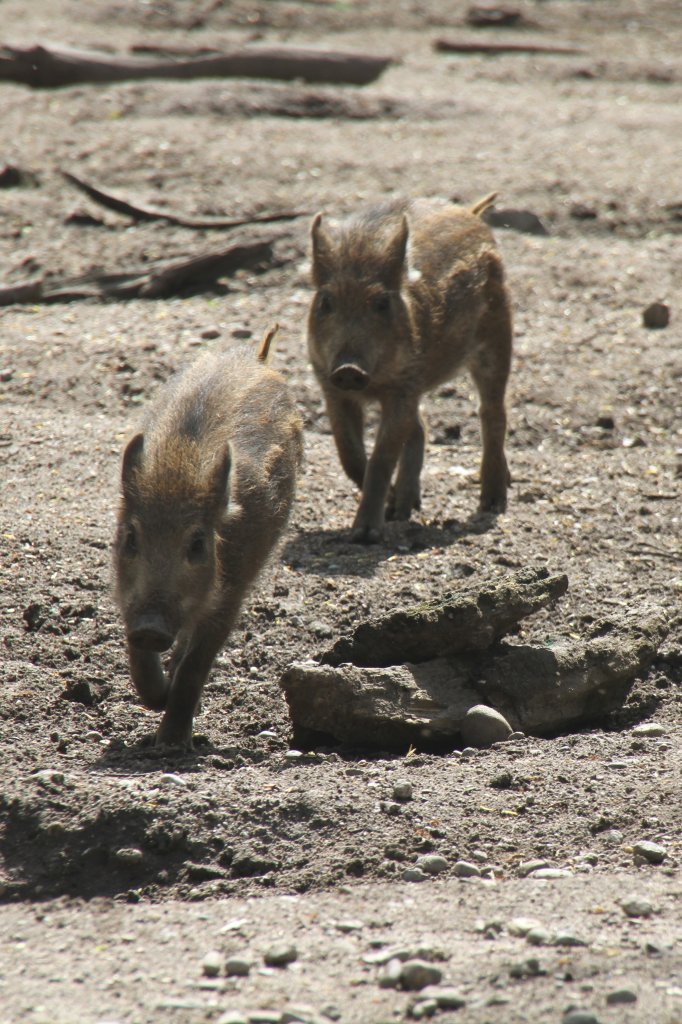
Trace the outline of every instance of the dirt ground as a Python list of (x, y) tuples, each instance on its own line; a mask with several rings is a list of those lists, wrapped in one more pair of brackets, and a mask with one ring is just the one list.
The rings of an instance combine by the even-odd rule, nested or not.
[[(546, 0), (521, 5), (530, 27), (475, 30), (464, 25), (466, 3), (302, 0), (228, 3), (59, 0), (49, 5), (0, 0), (1, 41), (123, 50), (135, 44), (223, 48), (255, 38), (391, 55), (398, 60), (373, 84), (361, 89), (240, 80), (152, 81), (40, 91), (0, 84), (0, 160), (25, 172), (20, 187), (0, 189), (0, 283), (131, 267), (221, 249), (235, 235), (133, 221), (97, 206), (65, 184), (60, 169), (131, 199), (189, 214), (228, 216), (295, 208), (307, 214), (291, 223), (241, 230), (236, 237), (276, 236), (274, 264), (171, 299), (10, 306), (0, 310), (1, 606), (0, 781), (0, 1023), (61, 1024), (309, 1020), (375, 1024), (433, 1013), (445, 1024), (549, 1024), (580, 1007), (587, 1021), (682, 1023), (681, 598), (682, 391), (681, 270), (682, 7), (674, 0)], [(356, 496), (341, 471), (304, 346), (310, 213), (345, 211), (396, 192), (475, 199), (496, 189), (500, 206), (532, 210), (548, 228), (546, 235), (497, 230), (514, 303), (515, 335), (508, 452), (513, 478), (509, 511), (495, 520), (476, 517), (479, 440), (475, 399), (467, 379), (441, 388), (425, 402), (430, 431), (420, 514), (388, 529), (383, 544), (366, 548), (348, 543)], [(145, 743), (157, 719), (137, 703), (128, 678), (122, 629), (110, 594), (109, 558), (121, 448), (161, 383), (207, 347), (259, 338), (274, 320), (282, 325), (273, 363), (285, 373), (306, 422), (306, 465), (287, 538), (210, 676), (192, 754), (168, 756)], [(635, 681), (624, 709), (574, 735), (524, 739), (476, 753), (390, 755), (332, 747), (291, 753), (291, 725), (278, 682), (287, 664), (316, 654), (369, 613), (402, 606), (541, 564), (569, 576), (569, 593), (557, 606), (526, 621), (518, 637), (541, 645), (611, 627), (623, 611), (666, 608), (671, 631), (648, 675)], [(465, 1003), (458, 1010), (427, 1001), (380, 977), (391, 952), (428, 961)], [(577, 44), (579, 55), (446, 56), (432, 47), (440, 36)], [(426, 852), (442, 856), (446, 870), (418, 885), (402, 877)], [(646, 329), (641, 311), (658, 299), (672, 309), (668, 328)], [(264, 963), (269, 946), (295, 944), (297, 956), (284, 968)], [(642, 840), (664, 847), (663, 863), (653, 865), (632, 850)], [(228, 957), (241, 957), (250, 973), (225, 976)], [(413, 798), (395, 802), (394, 784), (407, 781)], [(459, 877), (459, 861), (472, 863), (480, 875)], [(557, 872), (527, 873), (536, 859)]]

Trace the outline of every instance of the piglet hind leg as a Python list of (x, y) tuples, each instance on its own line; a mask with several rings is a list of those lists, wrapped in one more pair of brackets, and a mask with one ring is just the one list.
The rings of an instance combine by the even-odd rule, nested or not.
[(507, 490), (511, 480), (505, 454), (505, 445), (507, 422), (505, 403), (505, 393), (511, 362), (511, 323), (503, 308), (495, 315), (488, 313), (482, 320), (478, 331), (487, 332), (486, 344), (481, 346), (469, 367), (480, 397), (480, 417), (482, 441), (480, 511), (494, 513), (504, 512), (507, 504)]

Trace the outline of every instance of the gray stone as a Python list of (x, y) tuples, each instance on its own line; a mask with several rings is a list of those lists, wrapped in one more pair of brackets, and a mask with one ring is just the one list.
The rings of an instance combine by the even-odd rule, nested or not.
[(636, 726), (632, 729), (632, 735), (639, 737), (660, 737), (666, 735), (667, 731), (663, 725), (653, 722), (643, 723)]
[(290, 963), (296, 961), (298, 957), (298, 952), (295, 944), (284, 942), (273, 944), (264, 954), (264, 961), (267, 966), (276, 967), (285, 967)]
[(249, 1010), (248, 1017), (249, 1024), (282, 1024), (282, 1012), (265, 1009)]
[(548, 867), (539, 869), (533, 872), (530, 877), (534, 879), (541, 879), (548, 880), (565, 878), (571, 876), (571, 872), (566, 869)]
[(208, 952), (204, 957), (202, 961), (202, 970), (204, 975), (209, 978), (215, 978), (219, 976), (223, 968), (224, 962), (223, 954), (218, 951), (213, 950)]
[(552, 939), (552, 945), (559, 947), (574, 948), (588, 946), (587, 942), (578, 936), (570, 932), (557, 932)]
[(547, 930), (540, 926), (541, 927), (534, 927), (527, 932), (525, 937), (527, 942), (532, 945), (541, 946), (549, 944), (551, 939), (550, 933)]
[(507, 930), (510, 935), (517, 937), (525, 937), (531, 931), (542, 927), (536, 919), (523, 917), (518, 917), (511, 920), (507, 926)]
[(653, 906), (646, 898), (634, 895), (621, 900), (621, 907), (626, 915), (630, 917), (649, 917), (653, 912)]
[(668, 305), (660, 301), (656, 301), (647, 306), (642, 313), (642, 318), (644, 326), (648, 328), (660, 329), (668, 326), (670, 319), (670, 309)]
[(562, 1024), (601, 1024), (596, 1015), (590, 1011), (578, 1009), (571, 1009), (565, 1013), (562, 1019)]
[(416, 868), (431, 875), (436, 875), (448, 869), (448, 861), (442, 856), (435, 854), (425, 854), (418, 858), (416, 864)]
[(416, 883), (427, 881), (430, 876), (419, 867), (409, 867), (404, 870), (402, 876), (404, 881)]
[(643, 840), (635, 843), (633, 847), (633, 854), (645, 861), (652, 864), (661, 864), (667, 855), (667, 850), (662, 846), (654, 842)]
[(394, 783), (392, 791), (393, 800), (404, 801), (408, 801), (412, 799), (413, 793), (412, 785), (409, 781), (401, 780)]
[(401, 982), (402, 961), (397, 958), (391, 958), (384, 966), (378, 977), (378, 983), (381, 988), (397, 988)]
[(51, 785), (60, 786), (64, 784), (65, 780), (65, 776), (63, 772), (55, 769), (43, 769), (33, 773), (32, 777), (40, 783), (44, 785)]
[(281, 1013), (282, 1024), (311, 1024), (315, 1024), (319, 1020), (319, 1016), (314, 1009), (315, 1008), (305, 1005), (290, 1005)]
[(517, 869), (518, 873), (521, 877), (525, 877), (538, 870), (549, 867), (549, 864), (546, 860), (536, 859), (531, 861), (522, 862), (519, 864)]
[(510, 976), (517, 979), (521, 979), (531, 977), (535, 977), (547, 973), (541, 965), (538, 959), (534, 957), (530, 957), (512, 964), (510, 968)]
[(460, 878), (479, 877), (481, 876), (481, 869), (475, 864), (461, 860), (456, 862), (453, 869), (456, 876)]
[(231, 956), (225, 960), (225, 974), (228, 976), (243, 977), (248, 976), (252, 968), (253, 963), (249, 958), (237, 956)]
[(445, 1010), (454, 1010), (462, 1008), (466, 1005), (466, 1000), (458, 990), (452, 987), (431, 985), (427, 985), (421, 992), (421, 997), (425, 999), (435, 1000), (438, 1009)]
[(143, 852), (138, 848), (131, 847), (129, 848), (120, 848), (115, 853), (115, 859), (121, 864), (128, 866), (136, 866), (141, 864), (144, 858)]
[(412, 959), (402, 963), (400, 971), (400, 984), (406, 991), (418, 991), (429, 985), (438, 984), (442, 978), (442, 970), (434, 964), (422, 959)]
[(512, 732), (512, 728), (504, 716), (494, 709), (482, 704), (478, 704), (468, 710), (461, 725), (461, 734), (465, 744), (478, 748), (489, 748), (494, 743), (508, 739)]
[(427, 1017), (431, 1017), (438, 1011), (438, 1005), (435, 999), (426, 1000), (421, 998), (410, 1007), (409, 1013), (411, 1017), (416, 1020), (423, 1019)]
[(631, 1004), (637, 1002), (637, 994), (631, 989), (623, 987), (623, 988), (610, 991), (606, 996), (606, 1001), (607, 1005), (612, 1005)]

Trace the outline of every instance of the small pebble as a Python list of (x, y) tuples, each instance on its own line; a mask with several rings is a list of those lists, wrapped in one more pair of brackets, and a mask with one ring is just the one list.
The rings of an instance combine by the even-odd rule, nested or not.
[(527, 942), (532, 945), (540, 946), (549, 945), (551, 938), (550, 933), (542, 927), (534, 927), (527, 932), (525, 937)]
[(526, 739), (526, 735), (523, 731), (515, 730), (508, 737), (509, 741), (516, 741)]
[(202, 339), (207, 340), (213, 340), (220, 337), (221, 331), (215, 327), (208, 327), (201, 331), (200, 335)]
[(188, 781), (180, 775), (173, 773), (165, 773), (161, 775), (160, 780), (159, 780), (162, 785), (173, 786), (180, 788), (186, 788), (188, 785)]
[(644, 326), (648, 328), (664, 328), (668, 326), (670, 319), (670, 311), (669, 306), (662, 302), (654, 302), (644, 309), (642, 315)]
[(301, 760), (304, 756), (303, 752), (293, 749), (291, 749), (285, 752), (285, 758), (288, 762), (295, 763)]
[(469, 746), (480, 748), (489, 748), (493, 743), (506, 740), (510, 737), (513, 731), (507, 720), (493, 708), (480, 704), (470, 708), (461, 724), (460, 730), (464, 742)]
[(58, 770), (52, 769), (46, 769), (35, 772), (32, 777), (43, 784), (63, 785), (65, 778), (64, 773)]
[(637, 896), (630, 896), (621, 901), (621, 907), (625, 914), (630, 917), (649, 917), (653, 912), (653, 905), (645, 898)]
[(510, 935), (517, 937), (524, 937), (532, 930), (541, 928), (540, 923), (536, 919), (522, 917), (518, 917), (511, 920), (507, 926), (507, 930)]
[(297, 1005), (291, 1005), (284, 1010), (281, 1015), (282, 1024), (315, 1024), (319, 1018), (315, 1010), (311, 1006)]
[(412, 799), (413, 793), (412, 784), (408, 781), (402, 780), (394, 783), (392, 790), (393, 799), (399, 801), (408, 801)]
[(654, 842), (643, 840), (635, 843), (633, 847), (633, 852), (636, 858), (642, 858), (642, 860), (652, 864), (661, 864), (667, 855), (666, 849), (662, 846)]
[(253, 965), (252, 961), (248, 958), (236, 956), (230, 956), (225, 963), (225, 974), (228, 976), (243, 977), (248, 976)]
[(549, 861), (537, 859), (519, 863), (517, 871), (520, 876), (525, 877), (538, 870), (549, 867)]
[(584, 947), (588, 945), (586, 941), (570, 932), (559, 932), (552, 938), (552, 945), (560, 947)]
[(418, 991), (429, 985), (436, 985), (442, 980), (442, 969), (427, 961), (419, 959), (408, 960), (401, 964), (400, 981), (402, 988), (408, 991)]
[(639, 737), (658, 737), (666, 735), (666, 728), (659, 723), (651, 722), (636, 725), (632, 730), (632, 734)]
[(358, 919), (348, 919), (335, 922), (335, 928), (342, 933), (349, 933), (362, 930), (364, 926), (364, 922)]
[(565, 869), (555, 868), (542, 868), (532, 873), (531, 877), (535, 879), (557, 879), (569, 877), (571, 876), (571, 872)]
[(283, 942), (272, 946), (264, 953), (264, 961), (267, 966), (276, 967), (284, 967), (298, 959), (298, 952), (295, 944)]
[(118, 849), (115, 853), (115, 859), (122, 864), (132, 866), (141, 864), (144, 858), (143, 852), (138, 848), (131, 847)]
[(600, 1024), (599, 1019), (590, 1011), (573, 1009), (566, 1012), (562, 1019), (562, 1024)]
[(248, 1024), (248, 1019), (240, 1010), (227, 1010), (217, 1019), (217, 1024)]
[(461, 860), (456, 862), (453, 869), (456, 876), (460, 878), (476, 877), (480, 877), (481, 873), (481, 869), (475, 864)]
[(518, 979), (538, 976), (547, 972), (541, 966), (537, 958), (531, 957), (515, 963), (510, 967), (510, 976)]
[(215, 978), (219, 976), (223, 968), (224, 958), (222, 954), (218, 951), (213, 950), (207, 953), (204, 957), (202, 963), (202, 969), (204, 976), (211, 978)]
[(397, 988), (400, 983), (401, 979), (402, 961), (396, 958), (391, 958), (384, 966), (378, 977), (378, 983), (380, 988)]
[(607, 993), (606, 998), (607, 1005), (615, 1005), (636, 1003), (637, 999), (637, 995), (633, 990), (626, 988), (620, 988)]
[(434, 1016), (438, 1009), (438, 1005), (435, 999), (425, 1000), (421, 999), (412, 1005), (409, 1011), (411, 1017), (417, 1020)]
[(621, 831), (614, 829), (610, 829), (604, 832), (603, 832), (601, 837), (603, 841), (612, 846), (619, 846), (623, 844), (624, 840), (624, 835)]
[(446, 1010), (455, 1010), (466, 1006), (466, 1000), (458, 990), (452, 987), (429, 985), (423, 989), (420, 994), (423, 999), (435, 1000), (439, 1009)]
[(416, 883), (423, 882), (429, 879), (429, 875), (419, 867), (411, 867), (405, 869), (402, 875), (404, 881)]
[(419, 857), (416, 863), (416, 868), (431, 875), (436, 875), (448, 869), (448, 861), (442, 856), (435, 854), (427, 854)]
[(248, 1012), (248, 1018), (249, 1024), (282, 1024), (282, 1012), (265, 1009), (258, 1009)]

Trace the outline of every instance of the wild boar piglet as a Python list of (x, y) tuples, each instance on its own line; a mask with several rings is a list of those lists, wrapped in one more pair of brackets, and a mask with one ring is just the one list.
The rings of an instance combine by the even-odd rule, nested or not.
[[(125, 627), (132, 681), (144, 705), (164, 712), (156, 737), (157, 743), (191, 747), (193, 718), (211, 666), (237, 619), (243, 599), (269, 557), (288, 520), (302, 455), (302, 425), (282, 376), (264, 365), (271, 335), (266, 336), (257, 357), (246, 348), (206, 355), (163, 389), (149, 411), (144, 428), (129, 441), (123, 454), (117, 530), (113, 548), (115, 593)], [(164, 672), (160, 655), (173, 647), (168, 674)]]
[[(312, 276), (315, 292), (308, 315), (308, 346), (312, 365), (323, 392), (342, 468), (362, 493), (352, 529), (353, 540), (368, 543), (379, 541), (385, 518), (407, 520), (420, 505), (420, 475), (424, 457), (425, 423), (419, 407), (422, 396), (466, 368), (479, 393), (483, 453), (480, 474), (480, 510), (498, 512), (506, 508), (509, 474), (505, 454), (506, 417), (505, 392), (511, 364), (512, 332), (510, 304), (501, 261), (491, 232), (480, 216), (495, 199), (494, 193), (467, 209), (444, 200), (397, 200), (368, 210), (330, 227), (319, 213), (312, 224)], [(379, 403), (380, 415), (373, 452), (367, 457), (364, 440), (364, 414), (367, 403)]]

